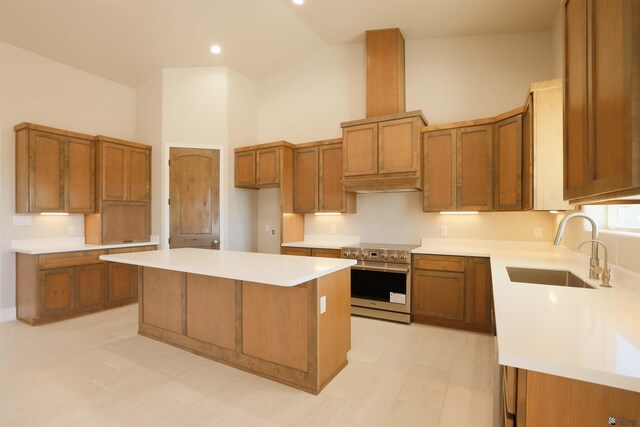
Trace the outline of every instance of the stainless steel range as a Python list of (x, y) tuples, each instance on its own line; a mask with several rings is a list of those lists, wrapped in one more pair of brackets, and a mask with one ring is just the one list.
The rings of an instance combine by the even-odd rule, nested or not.
[(357, 259), (357, 264), (351, 267), (351, 314), (409, 323), (410, 323), (411, 293), (411, 252), (417, 245), (374, 244), (364, 243), (358, 245), (341, 248), (341, 258)]

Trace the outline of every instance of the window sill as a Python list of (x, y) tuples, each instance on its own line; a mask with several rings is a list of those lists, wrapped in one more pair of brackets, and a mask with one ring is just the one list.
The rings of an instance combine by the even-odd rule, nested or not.
[(600, 229), (600, 233), (614, 235), (618, 236), (622, 236), (640, 239), (640, 230), (638, 231), (626, 231), (607, 229)]

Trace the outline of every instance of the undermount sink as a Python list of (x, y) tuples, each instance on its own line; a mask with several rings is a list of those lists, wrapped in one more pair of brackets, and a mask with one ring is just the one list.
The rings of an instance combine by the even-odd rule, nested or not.
[(560, 286), (589, 289), (597, 289), (569, 271), (525, 268), (513, 267), (506, 267), (509, 277), (512, 282), (517, 282), (533, 284)]

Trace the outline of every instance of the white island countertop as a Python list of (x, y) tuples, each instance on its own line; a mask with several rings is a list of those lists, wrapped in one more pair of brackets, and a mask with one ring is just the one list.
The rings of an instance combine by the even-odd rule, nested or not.
[(179, 248), (133, 253), (106, 255), (99, 256), (102, 260), (210, 276), (289, 287), (309, 281), (349, 267), (355, 264), (355, 260), (294, 256), (246, 252), (224, 251), (206, 249), (186, 248)]
[[(600, 280), (588, 280), (589, 257), (563, 247), (556, 247), (548, 243), (536, 243), (423, 239), (422, 246), (414, 250), (413, 254), (431, 254), (490, 257), (491, 266), (499, 358), (499, 364), (640, 392), (640, 275), (612, 266), (612, 288), (599, 287)], [(507, 266), (569, 270), (598, 289), (585, 289), (511, 282), (506, 270)]]

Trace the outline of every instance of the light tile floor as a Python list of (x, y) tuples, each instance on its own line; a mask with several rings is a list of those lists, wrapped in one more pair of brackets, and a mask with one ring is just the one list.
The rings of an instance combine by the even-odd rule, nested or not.
[(416, 324), (407, 325), (356, 317), (352, 317), (352, 345), (347, 366), (317, 397), (137, 335), (137, 304), (34, 328), (16, 321), (0, 323), (0, 425), (5, 426), (300, 426), (465, 426), (482, 427), (491, 425), (493, 341), (491, 336)]

